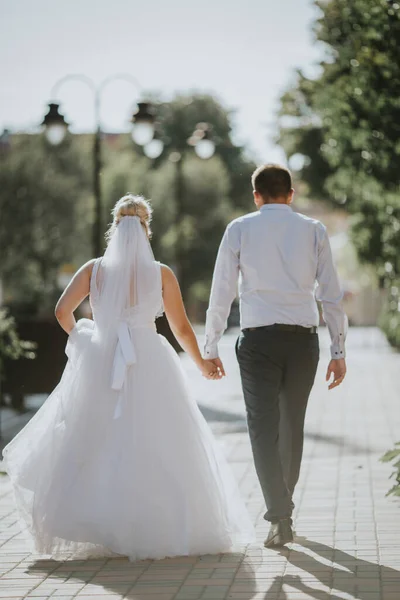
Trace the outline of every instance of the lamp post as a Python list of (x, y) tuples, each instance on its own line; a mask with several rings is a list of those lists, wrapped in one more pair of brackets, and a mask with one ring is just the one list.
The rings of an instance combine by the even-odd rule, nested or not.
[[(100, 111), (102, 94), (105, 88), (113, 81), (122, 80), (131, 83), (137, 91), (142, 89), (135, 78), (128, 74), (118, 74), (108, 77), (97, 87), (90, 78), (80, 74), (72, 74), (60, 79), (52, 89), (52, 98), (56, 99), (62, 86), (67, 82), (73, 80), (82, 82), (91, 90), (93, 97), (96, 128), (93, 137), (93, 190), (95, 205), (92, 238), (93, 253), (95, 257), (100, 256), (102, 249), (102, 227), (101, 210), (102, 206), (100, 173), (101, 169), (101, 126)], [(150, 103), (140, 102), (138, 108), (132, 119), (133, 124), (132, 137), (137, 144), (142, 145), (150, 144), (154, 134), (154, 109)], [(55, 102), (50, 102), (48, 111), (43, 120), (42, 124), (45, 128), (45, 135), (51, 145), (56, 146), (62, 143), (68, 130), (68, 124), (59, 110), (59, 104)]]
[[(184, 299), (186, 294), (186, 284), (183, 265), (185, 258), (185, 249), (183, 236), (179, 232), (180, 221), (185, 213), (185, 204), (184, 200), (185, 196), (183, 170), (183, 158), (186, 145), (183, 144), (178, 147), (169, 147), (170, 152), (169, 156), (169, 160), (175, 164), (175, 225), (177, 233), (175, 245), (174, 249), (175, 269), (180, 285)], [(186, 144), (193, 147), (196, 154), (201, 159), (206, 160), (210, 158), (214, 155), (216, 146), (212, 136), (212, 129), (210, 124), (203, 122), (197, 124), (194, 131), (188, 140), (186, 140)], [(144, 152), (148, 158), (155, 159), (162, 155), (164, 149), (164, 145), (160, 128), (156, 127), (153, 139), (143, 147)]]

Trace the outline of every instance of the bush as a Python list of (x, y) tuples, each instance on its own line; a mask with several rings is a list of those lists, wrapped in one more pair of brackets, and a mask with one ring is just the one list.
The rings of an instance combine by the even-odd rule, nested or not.
[(395, 347), (400, 349), (400, 279), (392, 279), (388, 287), (388, 298), (381, 316), (379, 325), (387, 336), (389, 342)]
[(5, 359), (17, 360), (21, 358), (35, 359), (35, 353), (36, 345), (29, 341), (21, 340), (18, 335), (15, 319), (9, 315), (7, 309), (0, 309), (0, 378), (4, 377), (3, 368)]
[(391, 494), (396, 496), (400, 496), (400, 442), (395, 443), (395, 448), (386, 452), (381, 459), (382, 462), (391, 462), (395, 460), (394, 466), (395, 470), (390, 477), (395, 477), (397, 483), (390, 489), (386, 495), (390, 495)]

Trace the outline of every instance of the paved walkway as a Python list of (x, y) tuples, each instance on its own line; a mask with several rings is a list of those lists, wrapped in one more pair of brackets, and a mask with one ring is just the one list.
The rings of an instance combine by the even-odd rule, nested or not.
[(290, 549), (267, 551), (261, 546), (268, 529), (262, 518), (264, 507), (251, 459), (237, 369), (233, 354), (234, 335), (227, 335), (220, 349), (229, 375), (223, 382), (208, 382), (199, 377), (187, 359), (183, 358), (196, 397), (231, 462), (257, 528), (258, 542), (245, 552), (232, 555), (206, 556), (131, 563), (124, 559), (113, 559), (59, 562), (42, 559), (28, 552), (20, 532), (7, 478), (1, 477), (0, 512), (0, 598), (14, 599), (101, 600), (194, 600), (198, 599), (267, 600), (400, 600), (400, 502), (384, 497), (389, 485), (390, 466), (381, 464), (378, 459), (400, 436), (400, 355), (391, 352), (379, 331), (372, 330), (351, 330), (349, 337), (349, 373), (344, 385), (328, 394), (324, 380), (324, 371), (328, 360), (326, 334), (321, 335), (323, 350), (320, 369), (308, 412), (305, 453), (301, 479), (297, 489), (295, 523), (298, 537)]

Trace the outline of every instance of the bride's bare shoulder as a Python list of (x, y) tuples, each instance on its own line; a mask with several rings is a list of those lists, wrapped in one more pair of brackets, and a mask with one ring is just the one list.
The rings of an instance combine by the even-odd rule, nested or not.
[(160, 263), (162, 284), (163, 290), (170, 289), (171, 285), (174, 289), (178, 284), (177, 278), (173, 270), (167, 265)]
[(77, 276), (79, 274), (88, 276), (90, 280), (90, 278), (92, 274), (93, 269), (97, 259), (91, 259), (88, 261), (80, 267), (76, 273)]
[(162, 277), (168, 279), (174, 278), (175, 279), (176, 277), (173, 270), (167, 265), (162, 263), (159, 263), (161, 268)]

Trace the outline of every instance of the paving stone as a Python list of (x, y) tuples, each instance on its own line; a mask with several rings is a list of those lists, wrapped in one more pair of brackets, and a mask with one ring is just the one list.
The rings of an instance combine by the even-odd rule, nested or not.
[(87, 595), (100, 596), (114, 594), (125, 595), (130, 589), (131, 585), (117, 585), (113, 584), (112, 586), (105, 586), (107, 587), (99, 586), (91, 586), (93, 585), (86, 586), (76, 594), (75, 598), (81, 598), (81, 596), (89, 596)]

